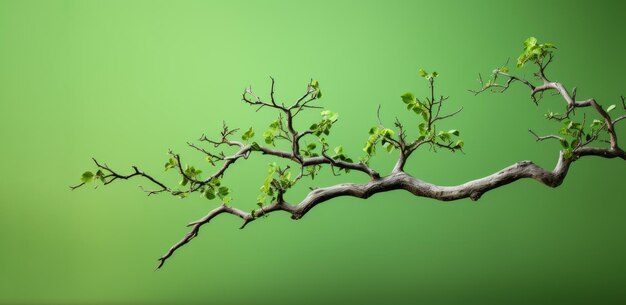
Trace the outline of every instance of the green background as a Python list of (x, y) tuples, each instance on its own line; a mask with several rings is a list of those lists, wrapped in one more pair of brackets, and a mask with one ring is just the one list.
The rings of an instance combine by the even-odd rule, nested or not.
[[(426, 96), (426, 83), (416, 74), (419, 67), (440, 72), (437, 91), (450, 97), (448, 111), (464, 106), (462, 114), (444, 123), (441, 128), (459, 128), (466, 143), (465, 154), (419, 151), (407, 166), (408, 173), (437, 184), (457, 184), (486, 175), (525, 158), (551, 169), (555, 164), (559, 143), (536, 143), (526, 128), (542, 133), (555, 133), (559, 126), (542, 118), (545, 110), (562, 111), (563, 103), (551, 96), (538, 108), (531, 103), (526, 89), (517, 85), (505, 94), (473, 95), (466, 90), (477, 87), (476, 74), (488, 72), (521, 52), (521, 41), (532, 35), (559, 47), (550, 75), (570, 88), (577, 85), (579, 98), (595, 97), (604, 107), (616, 103), (624, 92), (625, 6), (613, 2), (527, 1), (227, 1), (0, 1), (0, 173), (0, 303), (13, 304), (415, 304), (589, 304), (626, 302), (625, 202), (623, 192), (626, 165), (623, 161), (587, 158), (575, 163), (563, 185), (555, 190), (528, 179), (487, 193), (478, 203), (464, 200), (444, 204), (398, 191), (376, 195), (367, 201), (343, 197), (321, 205), (297, 222), (278, 212), (239, 231), (240, 219), (221, 217), (203, 228), (199, 237), (179, 251), (159, 272), (154, 271), (159, 256), (188, 231), (184, 224), (201, 217), (218, 203), (195, 196), (183, 200), (164, 195), (147, 197), (136, 187), (146, 182), (136, 180), (93, 189), (68, 190), (84, 170), (93, 169), (92, 156), (126, 173), (132, 164), (176, 184), (174, 174), (162, 171), (169, 147), (209, 173), (212, 168), (184, 144), (205, 133), (216, 136), (223, 119), (234, 127), (264, 129), (276, 115), (267, 109), (256, 113), (239, 100), (247, 85), (266, 97), (270, 75), (277, 79), (277, 97), (289, 102), (302, 92), (311, 77), (319, 80), (325, 95), (320, 103), (341, 115), (329, 139), (331, 145), (343, 144), (347, 155), (358, 156), (380, 103), (383, 121), (389, 126), (396, 115), (415, 129), (398, 96), (407, 91)], [(251, 209), (270, 158), (256, 157), (231, 167), (224, 181), (233, 189), (234, 206)], [(367, 180), (360, 172), (333, 178), (327, 171), (319, 180), (304, 183), (286, 197), (294, 203), (306, 193), (308, 186)], [(384, 173), (390, 169), (396, 154), (379, 153), (372, 165)], [(301, 116), (300, 130), (319, 118), (317, 111)], [(531, 77), (531, 70), (513, 71)]]

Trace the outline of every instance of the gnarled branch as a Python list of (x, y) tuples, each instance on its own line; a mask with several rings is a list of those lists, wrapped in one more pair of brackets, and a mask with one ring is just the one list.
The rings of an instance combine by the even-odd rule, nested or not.
[[(420, 75), (428, 81), (428, 97), (420, 98), (408, 92), (401, 96), (408, 110), (417, 114), (419, 136), (413, 139), (408, 138), (405, 125), (396, 118), (393, 129), (385, 126), (380, 118), (380, 106), (377, 112), (378, 124), (371, 128), (364, 148), (365, 155), (355, 161), (344, 153), (342, 146), (335, 147), (332, 156), (327, 137), (339, 117), (328, 109), (321, 112), (321, 120), (302, 132), (295, 128), (294, 119), (303, 110), (321, 108), (315, 104), (322, 96), (318, 82), (313, 80), (308, 83), (305, 92), (292, 103), (279, 102), (275, 96), (275, 80), (271, 78), (269, 101), (265, 101), (248, 87), (243, 93), (242, 100), (258, 110), (265, 108), (278, 111), (278, 117), (263, 134), (265, 146), (253, 141), (254, 130), (251, 126), (241, 137), (242, 141), (232, 140), (239, 129), (231, 129), (224, 123), (219, 139), (213, 140), (203, 135), (199, 141), (209, 143), (216, 149), (238, 149), (228, 156), (224, 151), (214, 152), (193, 143), (188, 143), (189, 147), (203, 154), (216, 170), (205, 178), (201, 178), (202, 170), (189, 165), (183, 166), (180, 155), (170, 152), (171, 157), (164, 169), (174, 169), (182, 179), (179, 188), (170, 187), (133, 166), (133, 172), (126, 176), (94, 160), (98, 172), (84, 172), (80, 184), (72, 187), (74, 189), (97, 180), (107, 185), (114, 181), (142, 177), (157, 186), (157, 190), (146, 190), (147, 194), (168, 193), (183, 198), (197, 191), (209, 199), (219, 197), (222, 203), (200, 219), (189, 224), (191, 231), (159, 258), (158, 269), (178, 250), (198, 235), (202, 227), (221, 214), (230, 214), (242, 219), (241, 230), (257, 219), (277, 211), (287, 212), (294, 219), (300, 219), (318, 204), (340, 197), (347, 196), (366, 199), (375, 194), (395, 190), (405, 190), (416, 196), (448, 201), (466, 198), (477, 200), (487, 192), (522, 179), (532, 179), (550, 187), (556, 187), (562, 184), (571, 165), (581, 158), (588, 156), (626, 159), (626, 154), (619, 144), (615, 125), (626, 118), (626, 114), (614, 118), (609, 114), (616, 106), (602, 107), (595, 99), (577, 100), (575, 87), (570, 94), (563, 84), (548, 80), (546, 69), (554, 58), (552, 44), (539, 44), (532, 36), (524, 44), (524, 52), (518, 59), (518, 68), (529, 62), (535, 65), (538, 84), (509, 72), (506, 66), (495, 69), (487, 83), (480, 77), (481, 88), (471, 92), (478, 94), (489, 90), (501, 93), (509, 89), (513, 83), (519, 83), (529, 88), (533, 102), (538, 103), (543, 92), (554, 92), (562, 97), (565, 103), (565, 111), (561, 114), (550, 113), (546, 116), (563, 124), (558, 135), (552, 134), (542, 136), (528, 129), (538, 142), (549, 139), (558, 140), (564, 148), (558, 152), (555, 168), (551, 170), (544, 169), (530, 161), (521, 161), (487, 176), (454, 186), (440, 186), (423, 181), (404, 171), (404, 167), (413, 152), (423, 146), (432, 150), (443, 149), (453, 152), (462, 150), (464, 142), (458, 138), (460, 132), (456, 129), (443, 129), (440, 125), (460, 112), (463, 108), (444, 115), (442, 109), (448, 97), (435, 95), (435, 83), (438, 73), (420, 70)], [(257, 154), (269, 155), (292, 164), (282, 167), (275, 163), (271, 165), (257, 201), (258, 207), (248, 213), (230, 205), (229, 188), (220, 183), (228, 169), (239, 159), (247, 159)], [(292, 204), (285, 201), (283, 196), (303, 177), (314, 177), (323, 165), (328, 165), (333, 173), (356, 171), (366, 174), (370, 180), (365, 183), (346, 183), (312, 189), (300, 202)], [(375, 155), (376, 147), (381, 147), (389, 151), (398, 150), (398, 159), (391, 173), (382, 175), (369, 165), (369, 160)], [(576, 108), (592, 108), (597, 116), (588, 127), (586, 116), (577, 121), (575, 114)], [(289, 150), (274, 148), (275, 142), (287, 142)], [(290, 170), (294, 162), (298, 175), (293, 179)], [(304, 137), (316, 139), (314, 143), (303, 143)], [(622, 108), (626, 111), (626, 100), (622, 97)]]

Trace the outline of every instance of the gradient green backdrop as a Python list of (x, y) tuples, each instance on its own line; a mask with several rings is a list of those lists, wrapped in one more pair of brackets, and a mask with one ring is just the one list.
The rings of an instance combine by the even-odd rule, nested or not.
[[(624, 93), (625, 6), (602, 0), (573, 5), (570, 1), (380, 1), (0, 1), (0, 6), (0, 174), (0, 304), (13, 304), (589, 304), (626, 302), (626, 204), (623, 193), (626, 165), (623, 161), (587, 158), (576, 163), (561, 188), (551, 189), (532, 181), (523, 181), (489, 192), (477, 204), (467, 200), (445, 203), (414, 197), (404, 192), (382, 193), (366, 201), (344, 197), (318, 207), (297, 223), (279, 212), (238, 231), (239, 219), (220, 217), (155, 273), (156, 259), (187, 232), (185, 224), (200, 217), (218, 204), (195, 196), (182, 200), (164, 195), (147, 197), (136, 187), (144, 182), (136, 180), (95, 189), (68, 190), (84, 170), (92, 168), (92, 155), (125, 172), (134, 164), (174, 184), (177, 179), (161, 170), (170, 147), (197, 165), (206, 167), (199, 156), (184, 145), (204, 133), (216, 135), (223, 119), (236, 127), (264, 129), (275, 115), (267, 110), (256, 113), (238, 100), (247, 85), (266, 95), (270, 76), (276, 77), (278, 98), (288, 101), (303, 91), (309, 78), (319, 79), (324, 92), (323, 105), (341, 114), (329, 142), (343, 145), (348, 155), (358, 155), (381, 103), (383, 120), (389, 125), (396, 114), (411, 124), (398, 96), (408, 90), (426, 95), (426, 83), (416, 75), (419, 67), (440, 72), (438, 92), (451, 96), (449, 110), (463, 104), (466, 111), (443, 126), (461, 128), (467, 154), (418, 152), (406, 168), (415, 176), (438, 184), (456, 184), (491, 173), (525, 158), (551, 169), (559, 148), (557, 143), (535, 143), (526, 128), (547, 134), (559, 128), (542, 117), (543, 111), (563, 109), (557, 98), (549, 98), (538, 109), (528, 100), (526, 89), (517, 86), (505, 95), (472, 96), (466, 89), (475, 88), (477, 72), (485, 73), (520, 53), (522, 40), (531, 35), (558, 45), (558, 58), (549, 74), (569, 87), (578, 86), (579, 98), (594, 97), (606, 107)], [(234, 189), (234, 205), (251, 209), (269, 159), (265, 157), (235, 164), (224, 181)], [(328, 185), (341, 181), (365, 181), (361, 174), (333, 178), (327, 173), (313, 183), (307, 182), (287, 197), (294, 203), (306, 193), (306, 185)], [(372, 164), (382, 172), (388, 171), (396, 154), (380, 153)], [(320, 117), (317, 112), (302, 116), (301, 128)]]

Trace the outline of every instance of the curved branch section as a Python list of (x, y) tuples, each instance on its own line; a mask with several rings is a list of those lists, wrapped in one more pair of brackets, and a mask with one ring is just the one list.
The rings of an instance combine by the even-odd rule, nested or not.
[(223, 204), (218, 207), (210, 211), (207, 215), (200, 219), (196, 221), (189, 224), (188, 226), (192, 227), (192, 230), (184, 236), (184, 238), (172, 246), (163, 256), (159, 258), (159, 264), (157, 269), (161, 268), (167, 259), (172, 256), (175, 251), (189, 242), (194, 238), (198, 236), (200, 228), (205, 224), (209, 222), (215, 217), (223, 213), (227, 213), (238, 216), (245, 220), (251, 218), (250, 214), (244, 212), (238, 209)]
[(293, 206), (286, 204), (281, 201), (265, 207), (262, 207), (250, 213), (245, 212), (241, 210), (227, 205), (223, 203), (218, 207), (210, 211), (207, 215), (196, 221), (189, 223), (187, 226), (193, 229), (185, 235), (180, 241), (175, 244), (162, 256), (158, 259), (159, 263), (156, 269), (160, 269), (169, 258), (180, 248), (189, 242), (198, 235), (201, 227), (209, 222), (218, 215), (225, 213), (237, 216), (243, 219), (243, 223), (239, 229), (244, 229), (247, 224), (262, 216), (278, 210), (283, 210), (293, 214), (295, 212)]
[(160, 263), (158, 269), (179, 248), (198, 235), (200, 227), (218, 215), (224, 213), (236, 215), (244, 220), (241, 229), (259, 217), (275, 211), (285, 211), (291, 214), (292, 219), (297, 220), (302, 218), (306, 213), (319, 204), (338, 197), (347, 196), (366, 199), (375, 194), (385, 192), (402, 189), (407, 191), (418, 197), (424, 197), (442, 201), (452, 201), (467, 198), (476, 201), (485, 193), (489, 191), (525, 178), (533, 179), (549, 187), (556, 187), (562, 184), (574, 159), (586, 156), (598, 156), (608, 158), (614, 158), (618, 157), (626, 160), (626, 155), (623, 151), (595, 148), (585, 148), (578, 151), (576, 158), (565, 158), (561, 151), (556, 166), (552, 171), (546, 170), (530, 161), (520, 161), (493, 174), (455, 186), (440, 186), (420, 180), (402, 171), (394, 171), (390, 175), (362, 184), (345, 183), (313, 190), (298, 205), (291, 205), (281, 201), (268, 206), (258, 209), (251, 213), (247, 213), (235, 208), (223, 205), (213, 210), (203, 218), (190, 224), (192, 230), (180, 241), (170, 248), (166, 254), (159, 259)]
[[(371, 181), (365, 184), (342, 184), (326, 188), (322, 188), (312, 191), (301, 203), (297, 205), (292, 213), (294, 219), (299, 219), (312, 208), (318, 204), (333, 198), (343, 196), (351, 196), (365, 199), (376, 193), (402, 189), (409, 191), (416, 196), (430, 198), (442, 201), (450, 201), (468, 198), (472, 200), (478, 200), (484, 193), (524, 178), (533, 179), (551, 187), (557, 187), (563, 183), (573, 159), (564, 158), (561, 152), (557, 164), (552, 171), (548, 171), (529, 161), (520, 161), (491, 175), (455, 186), (440, 186), (417, 179), (402, 171), (395, 171), (385, 177)], [(578, 152), (577, 158), (585, 156), (599, 156), (607, 158), (614, 158), (618, 157), (626, 160), (626, 153), (608, 149), (586, 148)]]

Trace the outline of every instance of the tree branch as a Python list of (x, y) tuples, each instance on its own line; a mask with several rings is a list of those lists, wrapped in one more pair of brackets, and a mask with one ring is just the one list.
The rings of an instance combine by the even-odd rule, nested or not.
[[(509, 89), (512, 83), (518, 82), (530, 88), (530, 96), (536, 104), (544, 93), (550, 91), (562, 96), (566, 106), (566, 112), (562, 115), (546, 115), (564, 123), (559, 135), (540, 136), (531, 129), (527, 130), (539, 141), (551, 139), (559, 140), (564, 148), (559, 152), (555, 167), (551, 170), (544, 169), (530, 161), (521, 161), (489, 175), (454, 186), (440, 186), (417, 179), (404, 171), (405, 164), (415, 150), (426, 143), (432, 151), (441, 148), (453, 151), (462, 150), (464, 141), (458, 140), (459, 131), (455, 129), (446, 131), (439, 128), (439, 122), (458, 114), (463, 108), (446, 115), (441, 115), (443, 104), (447, 97), (441, 96), (436, 100), (434, 81), (439, 73), (420, 70), (420, 75), (429, 82), (429, 96), (421, 101), (409, 92), (401, 96), (409, 111), (413, 111), (422, 122), (418, 124), (419, 136), (415, 140), (407, 141), (404, 126), (397, 118), (395, 124), (399, 131), (397, 138), (392, 130), (384, 127), (380, 118), (380, 105), (377, 112), (378, 125), (370, 129), (368, 141), (364, 149), (367, 155), (356, 163), (342, 153), (342, 147), (337, 147), (332, 157), (327, 154), (329, 147), (325, 137), (330, 133), (330, 128), (337, 120), (337, 114), (327, 111), (322, 112), (322, 121), (301, 132), (295, 129), (294, 119), (297, 114), (306, 109), (319, 107), (308, 104), (322, 97), (318, 82), (310, 80), (305, 91), (290, 107), (275, 99), (275, 80), (271, 78), (269, 102), (265, 102), (248, 87), (242, 95), (243, 102), (256, 107), (257, 111), (265, 107), (277, 110), (280, 118), (270, 125), (265, 141), (274, 145), (274, 139), (283, 139), (290, 143), (290, 149), (285, 151), (260, 145), (256, 142), (248, 143), (253, 134), (252, 128), (242, 136), (242, 142), (230, 139), (239, 129), (231, 129), (224, 123), (219, 140), (211, 140), (203, 135), (199, 141), (211, 143), (214, 147), (238, 148), (233, 154), (228, 156), (223, 152), (215, 153), (189, 142), (190, 147), (206, 155), (211, 163), (218, 161), (222, 163), (216, 171), (204, 179), (199, 178), (201, 171), (189, 166), (183, 168), (180, 155), (169, 152), (172, 156), (164, 168), (174, 168), (183, 179), (181, 186), (191, 182), (187, 191), (173, 190), (133, 165), (133, 172), (125, 176), (95, 161), (98, 173), (85, 172), (81, 179), (82, 183), (71, 188), (78, 188), (94, 180), (100, 180), (105, 186), (117, 180), (127, 180), (134, 177), (142, 177), (159, 187), (155, 190), (144, 190), (150, 194), (166, 192), (183, 197), (190, 193), (202, 191), (209, 200), (219, 196), (223, 203), (200, 219), (189, 224), (191, 230), (160, 257), (157, 269), (162, 267), (171, 256), (198, 235), (201, 228), (220, 214), (229, 214), (243, 219), (241, 230), (255, 220), (276, 211), (288, 212), (294, 220), (300, 219), (319, 204), (340, 197), (347, 196), (365, 199), (377, 193), (399, 190), (405, 190), (416, 196), (445, 201), (465, 199), (478, 200), (487, 192), (522, 179), (532, 179), (550, 187), (556, 187), (562, 184), (572, 164), (581, 158), (589, 156), (626, 159), (626, 153), (618, 146), (618, 136), (613, 125), (625, 119), (626, 114), (613, 118), (608, 114), (615, 106), (605, 110), (595, 99), (577, 100), (575, 88), (569, 93), (561, 83), (549, 81), (544, 72), (553, 59), (551, 44), (538, 45), (535, 38), (525, 41), (525, 52), (518, 60), (518, 66), (523, 66), (524, 62), (534, 63), (539, 70), (533, 74), (543, 83), (537, 86), (525, 79), (508, 73), (508, 68), (504, 67), (496, 69), (486, 84), (479, 74), (481, 89), (470, 91), (476, 94), (489, 90), (503, 92)], [(255, 152), (298, 163), (299, 174), (292, 180), (289, 166), (281, 167), (274, 163), (270, 164), (269, 174), (261, 188), (262, 193), (256, 202), (259, 208), (246, 212), (230, 206), (226, 197), (228, 189), (220, 184), (219, 180), (236, 161), (242, 158), (246, 159)], [(298, 204), (289, 204), (284, 199), (285, 193), (305, 175), (306, 166), (312, 178), (321, 165), (329, 165), (334, 175), (336, 169), (357, 171), (367, 174), (370, 179), (365, 183), (345, 183), (319, 188), (313, 188)], [(382, 176), (367, 163), (375, 152), (375, 146), (380, 144), (390, 151), (397, 148), (400, 153), (393, 169), (387, 176)], [(585, 129), (586, 117), (579, 124), (569, 120), (576, 115), (575, 108), (591, 107), (602, 120), (594, 120), (590, 130)], [(317, 152), (315, 143), (309, 143), (306, 148), (301, 149), (300, 142), (306, 135), (314, 136), (322, 145), (321, 151)], [(591, 146), (605, 131), (608, 135), (609, 148)], [(626, 111), (626, 99), (621, 97), (623, 107)]]
[[(583, 148), (578, 151), (575, 159), (566, 159), (560, 153), (556, 167), (551, 171), (547, 171), (530, 161), (520, 161), (493, 174), (455, 186), (441, 186), (422, 181), (402, 171), (393, 172), (389, 175), (363, 184), (346, 183), (313, 190), (298, 205), (291, 205), (284, 203), (276, 203), (267, 207), (256, 210), (255, 215), (267, 214), (279, 210), (289, 212), (294, 220), (301, 219), (306, 213), (319, 204), (338, 197), (347, 196), (366, 199), (375, 194), (395, 190), (405, 190), (416, 196), (429, 198), (442, 201), (450, 201), (468, 198), (475, 201), (481, 198), (486, 192), (522, 179), (532, 179), (550, 187), (556, 187), (561, 185), (566, 176), (572, 161), (584, 156), (598, 156), (606, 158), (614, 158), (618, 157), (626, 160), (626, 154), (611, 149), (589, 148)], [(218, 215), (224, 213), (232, 214), (245, 220), (241, 228), (250, 222), (256, 219), (253, 215), (225, 205), (221, 205), (199, 220), (191, 223), (192, 230), (180, 241), (173, 246), (160, 260), (159, 269), (176, 250), (198, 235), (200, 227)]]

